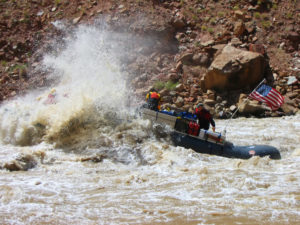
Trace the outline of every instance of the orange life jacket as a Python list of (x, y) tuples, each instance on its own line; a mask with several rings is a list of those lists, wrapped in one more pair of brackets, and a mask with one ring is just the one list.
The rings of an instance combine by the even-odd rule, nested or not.
[(149, 92), (146, 97), (147, 101), (148, 107), (153, 110), (160, 110), (160, 101), (161, 99), (160, 94), (159, 94), (156, 92)]
[(159, 94), (156, 92), (150, 92), (149, 98), (150, 96), (150, 98), (160, 100), (160, 94)]

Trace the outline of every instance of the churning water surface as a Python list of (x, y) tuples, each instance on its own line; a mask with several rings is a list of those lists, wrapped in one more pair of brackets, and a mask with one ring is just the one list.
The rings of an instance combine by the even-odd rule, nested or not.
[[(237, 145), (267, 144), (278, 148), (282, 156), (281, 161), (255, 157), (248, 160), (232, 159), (196, 153), (192, 150), (173, 146), (166, 135), (168, 128), (161, 132), (156, 132), (151, 123), (138, 117), (132, 104), (134, 99), (127, 100), (128, 93), (124, 76), (118, 58), (122, 49), (111, 37), (126, 38), (120, 35), (92, 27), (82, 26), (70, 37), (62, 51), (55, 55), (46, 55), (41, 67), (51, 70), (55, 83), (46, 90), (34, 91), (23, 97), (2, 104), (0, 108), (0, 203), (0, 224), (7, 224), (300, 224), (300, 116), (258, 119), (252, 118), (242, 118), (231, 120), (227, 129), (227, 139)], [(23, 168), (27, 161), (32, 168), (26, 171), (10, 171), (4, 168)], [(222, 131), (226, 124), (227, 120), (217, 120), (217, 131)]]

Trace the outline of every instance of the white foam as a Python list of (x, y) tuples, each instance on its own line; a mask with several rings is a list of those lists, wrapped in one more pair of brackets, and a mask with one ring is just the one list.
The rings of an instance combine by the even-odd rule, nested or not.
[[(112, 34), (98, 28), (81, 26), (69, 39), (65, 48), (56, 55), (46, 55), (43, 66), (53, 71), (52, 76), (58, 81), (42, 93), (36, 91), (0, 106), (0, 165), (15, 159), (19, 153), (35, 154), (39, 151), (45, 153), (44, 159), (34, 168), (28, 171), (11, 172), (0, 169), (0, 224), (40, 224), (44, 223), (63, 224), (67, 223), (82, 224), (136, 224), (178, 221), (207, 224), (238, 223), (259, 224), (262, 220), (266, 223), (297, 223), (299, 216), (299, 195), (300, 167), (297, 149), (299, 149), (299, 116), (266, 119), (242, 118), (232, 120), (227, 128), (227, 139), (238, 145), (266, 144), (275, 146), (281, 151), (282, 159), (277, 161), (255, 157), (248, 160), (232, 159), (196, 153), (190, 149), (175, 147), (167, 139), (155, 136), (151, 129), (151, 122), (131, 117), (124, 105), (126, 98), (126, 87), (116, 54), (122, 54), (117, 51), (118, 47), (108, 37)], [(55, 88), (57, 104), (44, 104), (52, 88)], [(217, 119), (217, 129), (222, 128), (227, 121)]]

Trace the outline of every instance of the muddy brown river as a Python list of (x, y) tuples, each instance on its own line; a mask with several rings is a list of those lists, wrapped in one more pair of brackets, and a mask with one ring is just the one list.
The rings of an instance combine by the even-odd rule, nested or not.
[[(27, 95), (4, 103), (0, 107), (0, 188), (0, 224), (197, 224), (201, 225), (222, 224), (300, 224), (300, 115), (264, 119), (248, 118), (233, 119), (227, 128), (227, 139), (237, 145), (265, 144), (274, 146), (281, 151), (282, 160), (254, 157), (248, 160), (232, 159), (197, 153), (192, 150), (173, 146), (168, 137), (160, 136), (154, 133), (151, 123), (136, 116), (134, 107), (128, 107), (126, 83), (123, 78), (123, 73), (115, 60), (113, 43), (107, 48), (107, 35), (103, 31), (89, 27), (80, 27), (74, 39), (70, 38), (66, 47), (59, 55), (45, 55), (43, 67), (52, 69), (53, 77), (59, 81), (44, 90), (34, 90)], [(228, 120), (216, 120), (217, 128), (219, 132), (226, 126)]]

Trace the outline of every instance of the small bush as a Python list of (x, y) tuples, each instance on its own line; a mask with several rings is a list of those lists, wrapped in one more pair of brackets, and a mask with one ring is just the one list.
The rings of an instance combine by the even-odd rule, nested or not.
[(269, 21), (262, 21), (262, 25), (264, 28), (268, 28), (271, 27), (271, 22)]
[(241, 8), (237, 5), (235, 5), (233, 9), (234, 10), (239, 10)]
[(224, 17), (225, 13), (221, 11), (220, 12), (219, 11), (217, 15), (220, 17)]
[(210, 22), (211, 25), (215, 25), (216, 23), (216, 19), (215, 18), (211, 18), (209, 22)]
[(290, 12), (289, 11), (286, 15), (287, 20), (288, 19), (292, 19), (293, 18), (293, 14)]
[(194, 47), (200, 47), (200, 41), (196, 41), (194, 45), (196, 46)]
[(275, 42), (275, 41), (274, 37), (270, 37), (269, 36), (268, 41), (270, 44), (274, 44)]
[(24, 64), (17, 64), (9, 68), (9, 72), (14, 72), (12, 71), (16, 72), (19, 71), (17, 72), (22, 72), (26, 70), (26, 65)]
[(61, 0), (55, 0), (55, 5), (57, 6), (61, 4)]
[(157, 90), (163, 90), (161, 89), (165, 88), (170, 91), (174, 90), (178, 84), (178, 82), (174, 83), (173, 81), (161, 82), (163, 81), (158, 81), (152, 86)]
[(169, 82), (165, 83), (165, 88), (169, 90), (174, 90), (178, 84), (178, 82), (175, 83), (171, 81), (167, 81)]
[(194, 21), (197, 21), (198, 17), (195, 15), (193, 15), (192, 18)]
[(1, 60), (1, 66), (5, 67), (6, 65), (7, 67), (7, 61), (3, 60)]
[(165, 87), (165, 83), (161, 81), (158, 81), (153, 85), (156, 90), (160, 90), (164, 88)]
[(205, 11), (203, 9), (199, 8), (196, 10), (197, 15), (198, 14), (201, 14)]
[(205, 22), (208, 22), (210, 19), (210, 17), (206, 16), (204, 19)]
[(206, 31), (207, 29), (208, 28), (204, 25), (202, 25), (201, 28), (202, 31)]
[(255, 11), (254, 16), (256, 19), (260, 19), (261, 18), (261, 14), (258, 12), (256, 12)]

